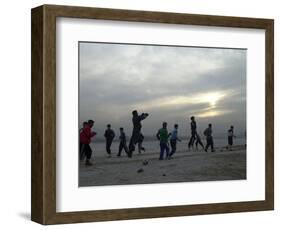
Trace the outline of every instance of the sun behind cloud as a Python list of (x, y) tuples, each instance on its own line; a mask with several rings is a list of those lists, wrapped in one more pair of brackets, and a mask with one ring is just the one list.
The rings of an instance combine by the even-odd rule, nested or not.
[(169, 107), (176, 107), (189, 105), (204, 104), (209, 104), (208, 110), (213, 109), (215, 108), (218, 102), (229, 96), (231, 96), (232, 93), (229, 91), (210, 91), (212, 92), (201, 93), (193, 95), (185, 96), (177, 96), (163, 97), (146, 101), (141, 103), (139, 106), (145, 109)]
[(200, 95), (196, 98), (196, 101), (199, 103), (204, 103), (208, 102), (211, 107), (215, 107), (218, 102), (219, 101), (223, 99), (228, 96), (229, 96), (229, 92), (223, 91), (217, 91), (213, 92), (210, 92), (204, 93)]

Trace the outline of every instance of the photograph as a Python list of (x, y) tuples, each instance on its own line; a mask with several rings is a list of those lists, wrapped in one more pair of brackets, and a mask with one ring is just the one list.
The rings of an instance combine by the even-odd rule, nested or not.
[(246, 180), (246, 148), (246, 101), (247, 49), (218, 47), (202, 47), (147, 44), (106, 43), (87, 41), (79, 41), (78, 45), (79, 87), (79, 149), (77, 153), (79, 176), (79, 186), (130, 185), (139, 184), (170, 183), (208, 181), (239, 180)]
[(191, 11), (133, 10), (126, 8), (105, 8), (86, 6), (44, 4), (31, 9), (31, 89), (31, 220), (44, 225), (173, 217), (274, 210), (274, 145), (274, 43), (275, 19), (261, 17), (246, 12), (242, 15), (225, 13), (195, 14)]

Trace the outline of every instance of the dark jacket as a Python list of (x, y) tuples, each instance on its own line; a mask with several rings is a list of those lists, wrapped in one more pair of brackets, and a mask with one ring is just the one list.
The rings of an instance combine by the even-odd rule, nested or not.
[(122, 133), (121, 131), (119, 138), (120, 142), (126, 142), (126, 136), (124, 130)]
[(114, 131), (111, 129), (107, 129), (105, 132), (104, 137), (108, 140), (113, 140), (115, 136), (115, 135)]
[(191, 125), (191, 131), (192, 133), (196, 133), (196, 130), (197, 126), (195, 121), (193, 121), (189, 124)]
[(141, 126), (141, 121), (145, 119), (148, 115), (144, 113), (140, 114), (142, 115), (137, 115), (133, 116), (132, 120), (133, 124), (133, 129), (136, 130), (141, 130), (142, 124)]

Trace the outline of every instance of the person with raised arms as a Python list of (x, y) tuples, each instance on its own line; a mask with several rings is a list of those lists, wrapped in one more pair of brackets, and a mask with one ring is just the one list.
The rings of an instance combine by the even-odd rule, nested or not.
[(138, 110), (134, 110), (132, 113), (133, 117), (132, 118), (133, 128), (132, 135), (130, 139), (128, 155), (129, 158), (131, 158), (133, 153), (135, 149), (135, 146), (138, 142), (140, 138), (142, 125), (141, 122), (141, 121), (145, 119), (150, 115), (147, 113), (142, 113), (140, 116), (137, 111)]

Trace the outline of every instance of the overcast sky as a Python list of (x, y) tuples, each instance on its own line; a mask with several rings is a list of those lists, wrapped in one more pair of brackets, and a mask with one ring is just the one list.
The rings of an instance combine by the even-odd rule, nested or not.
[(190, 135), (189, 116), (195, 115), (199, 132), (204, 130), (208, 123), (212, 123), (214, 132), (221, 133), (225, 132), (233, 124), (237, 132), (245, 132), (246, 125), (246, 50), (236, 49), (203, 48), (189, 47), (138, 45), (93, 43), (79, 42), (79, 59), (80, 63), (79, 76), (79, 87), (80, 125), (84, 121), (90, 119), (95, 120), (95, 130), (102, 136), (107, 123), (111, 123), (114, 130), (119, 134), (119, 127), (124, 127), (126, 134), (130, 136), (132, 128), (131, 113), (134, 108), (140, 112), (147, 112), (151, 115), (143, 123), (143, 134), (148, 135), (154, 135), (161, 126), (163, 121), (167, 121), (169, 131), (173, 128), (173, 123), (178, 123), (180, 135)]

